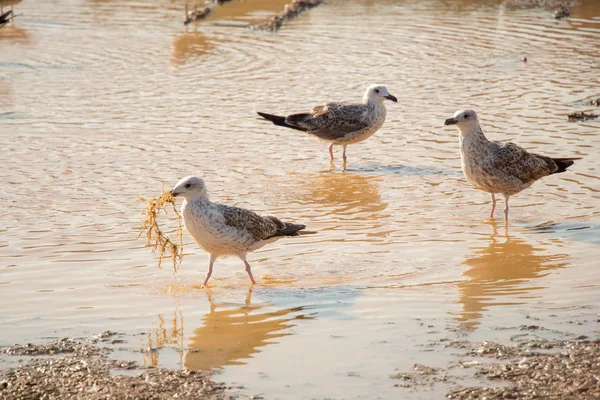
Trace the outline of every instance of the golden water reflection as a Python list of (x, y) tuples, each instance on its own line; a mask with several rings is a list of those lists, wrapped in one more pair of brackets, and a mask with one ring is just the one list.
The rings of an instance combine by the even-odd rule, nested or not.
[(227, 304), (213, 302), (210, 298), (210, 312), (204, 316), (204, 323), (201, 327), (194, 329), (188, 343), (188, 350), (184, 356), (184, 367), (191, 370), (207, 370), (228, 365), (241, 365), (246, 364), (245, 359), (252, 358), (254, 354), (259, 353), (261, 347), (278, 342), (278, 338), (293, 334), (286, 330), (294, 326), (290, 321), (302, 319), (312, 319), (312, 316), (302, 314), (303, 307), (297, 307), (267, 312), (259, 312), (266, 304), (251, 305), (252, 291), (249, 291), (243, 306), (233, 308)]
[(31, 36), (26, 29), (21, 28), (17, 25), (15, 25), (14, 20), (8, 25), (3, 27), (0, 31), (0, 40), (3, 40), (21, 43), (21, 44), (25, 43), (29, 43), (31, 40)]
[[(547, 276), (551, 270), (568, 266), (568, 254), (551, 254), (540, 244), (535, 247), (521, 238), (513, 237), (506, 233), (499, 233), (496, 223), (492, 223), (494, 233), (490, 237), (484, 239), (486, 246), (477, 246), (473, 249), (473, 255), (463, 262), (469, 267), (462, 275), (467, 279), (458, 283), (459, 295), (458, 301), (462, 306), (462, 310), (455, 317), (466, 328), (472, 330), (476, 329), (483, 314), (490, 306), (524, 304), (523, 298), (529, 296), (530, 292), (544, 288), (540, 284), (534, 285), (533, 280)], [(501, 299), (507, 297), (505, 301)]]
[(196, 29), (188, 31), (174, 38), (171, 52), (170, 61), (172, 65), (180, 65), (185, 63), (190, 58), (201, 56), (215, 47), (214, 43), (207, 40), (206, 35)]
[(346, 173), (339, 173), (334, 172), (314, 175), (308, 181), (304, 181), (304, 186), (307, 190), (303, 196), (303, 200), (317, 204), (321, 206), (326, 205), (333, 206), (336, 213), (350, 214), (361, 213), (378, 213), (386, 209), (389, 203), (382, 201), (379, 189), (379, 183), (383, 179), (378, 176), (369, 176)]
[(169, 346), (175, 347), (180, 356), (180, 365), (191, 370), (208, 370), (228, 365), (243, 365), (247, 359), (260, 352), (261, 347), (277, 343), (277, 339), (293, 334), (288, 329), (294, 326), (290, 321), (304, 319), (311, 319), (315, 317), (303, 313), (304, 306), (261, 313), (262, 308), (270, 307), (269, 303), (251, 304), (252, 291), (249, 290), (242, 306), (229, 303), (220, 303), (213, 300), (211, 293), (207, 292), (210, 307), (209, 312), (204, 315), (202, 326), (194, 329), (186, 342), (186, 333), (184, 329), (184, 316), (180, 310), (176, 309), (171, 316), (158, 315), (158, 326), (150, 331), (146, 336), (144, 365), (159, 366), (160, 349)]

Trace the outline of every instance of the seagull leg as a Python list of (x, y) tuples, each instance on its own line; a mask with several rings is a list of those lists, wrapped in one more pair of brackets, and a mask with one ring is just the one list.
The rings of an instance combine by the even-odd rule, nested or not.
[(509, 205), (508, 206), (509, 196), (507, 195), (505, 195), (505, 208), (504, 212), (505, 216), (505, 223), (508, 223)]
[(252, 274), (250, 265), (245, 258), (243, 260), (246, 268), (245, 269), (248, 274), (249, 277), (252, 283), (252, 284), (256, 284), (255, 280), (254, 279)]
[(201, 289), (203, 289), (207, 286), (207, 282), (208, 282), (212, 274), (213, 265), (217, 258), (217, 256), (212, 254), (210, 256), (209, 267), (205, 277), (205, 279), (201, 287)]
[(346, 150), (347, 146), (345, 143), (343, 146), (343, 160), (345, 164), (347, 160), (346, 154)]
[(334, 160), (333, 151), (333, 145), (335, 144), (331, 143), (328, 148), (330, 156), (330, 161), (333, 161)]
[(492, 209), (490, 215), (490, 219), (493, 219), (494, 217), (494, 213), (496, 206), (496, 201), (495, 194), (493, 193), (491, 193), (492, 199)]

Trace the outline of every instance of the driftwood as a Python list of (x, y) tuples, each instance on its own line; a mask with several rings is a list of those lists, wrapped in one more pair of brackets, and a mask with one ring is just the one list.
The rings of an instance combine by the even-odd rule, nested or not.
[[(247, 25), (242, 23), (238, 24), (229, 22), (225, 23), (220, 23), (219, 25), (242, 27), (250, 27), (251, 29), (275, 32), (281, 28), (285, 21), (297, 17), (302, 13), (325, 2), (325, 0), (292, 0), (290, 3), (285, 5), (283, 11), (269, 18), (263, 23), (252, 25)], [(184, 23), (185, 25), (208, 17), (211, 13), (213, 8), (219, 5), (229, 2), (233, 0), (210, 0), (205, 2), (204, 6), (200, 8), (195, 4), (193, 10), (189, 10), (187, 1), (185, 5), (185, 18)]]
[(211, 14), (212, 10), (215, 6), (224, 4), (233, 0), (214, 0), (210, 1), (206, 1), (204, 7), (199, 9), (197, 3), (194, 4), (194, 10), (189, 12), (187, 0), (185, 6), (185, 17), (184, 24), (186, 25), (192, 22), (203, 19)]
[(571, 120), (577, 120), (584, 121), (586, 120), (598, 118), (600, 115), (599, 115), (592, 113), (579, 112), (578, 114), (577, 112), (568, 115), (568, 119)]
[(326, 0), (294, 0), (290, 3), (284, 6), (284, 10), (276, 15), (269, 18), (265, 23), (254, 25), (253, 29), (270, 31), (271, 32), (275, 32), (280, 29), (283, 24), (286, 20), (294, 18), (306, 11), (323, 3)]

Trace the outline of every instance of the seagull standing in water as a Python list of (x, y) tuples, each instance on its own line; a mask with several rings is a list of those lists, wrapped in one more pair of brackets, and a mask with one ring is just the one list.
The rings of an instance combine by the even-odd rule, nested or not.
[(475, 188), (491, 193), (492, 199), (492, 208), (489, 219), (493, 219), (496, 203), (495, 194), (502, 194), (505, 198), (505, 222), (508, 222), (509, 207), (508, 202), (510, 196), (516, 194), (532, 185), (536, 181), (548, 175), (565, 172), (578, 158), (553, 158), (536, 154), (530, 153), (513, 143), (502, 143), (488, 140), (484, 135), (479, 123), (478, 116), (474, 110), (458, 110), (453, 117), (445, 120), (445, 125), (456, 125), (460, 133), (459, 140), (462, 170), (466, 178)]
[(295, 224), (284, 222), (273, 216), (261, 216), (251, 211), (241, 208), (214, 203), (209, 200), (207, 189), (203, 180), (199, 177), (189, 176), (180, 180), (171, 191), (172, 196), (182, 196), (184, 200), (181, 210), (185, 228), (199, 246), (210, 254), (209, 267), (202, 288), (206, 286), (211, 276), (214, 263), (218, 257), (233, 255), (238, 257), (244, 262), (246, 271), (252, 283), (256, 283), (253, 277), (250, 266), (246, 258), (247, 253), (254, 251), (285, 236), (298, 236), (300, 230), (304, 229), (305, 225)]
[(343, 159), (345, 164), (347, 159), (346, 154), (347, 145), (362, 142), (374, 134), (384, 123), (386, 116), (386, 108), (383, 102), (387, 99), (397, 103), (397, 98), (389, 93), (385, 86), (372, 85), (367, 88), (364, 94), (362, 103), (328, 103), (324, 105), (315, 106), (310, 112), (281, 116), (258, 112), (259, 115), (277, 125), (306, 132), (322, 140), (330, 143), (329, 148), (330, 160), (333, 161), (333, 145), (343, 145)]

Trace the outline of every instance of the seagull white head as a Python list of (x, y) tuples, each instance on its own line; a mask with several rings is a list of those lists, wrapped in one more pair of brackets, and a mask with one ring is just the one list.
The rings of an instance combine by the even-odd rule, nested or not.
[(372, 85), (367, 88), (363, 97), (363, 103), (366, 104), (369, 102), (382, 104), (386, 98), (387, 99), (397, 103), (397, 98), (389, 93), (387, 89), (383, 86), (377, 85)]
[(464, 134), (479, 129), (479, 122), (477, 114), (474, 110), (467, 109), (463, 109), (456, 112), (453, 117), (445, 120), (445, 125), (456, 125), (460, 132)]
[(188, 176), (180, 180), (171, 191), (171, 194), (175, 197), (180, 196), (184, 197), (187, 201), (194, 199), (199, 198), (208, 200), (208, 194), (206, 186), (204, 182), (201, 178), (194, 176)]

